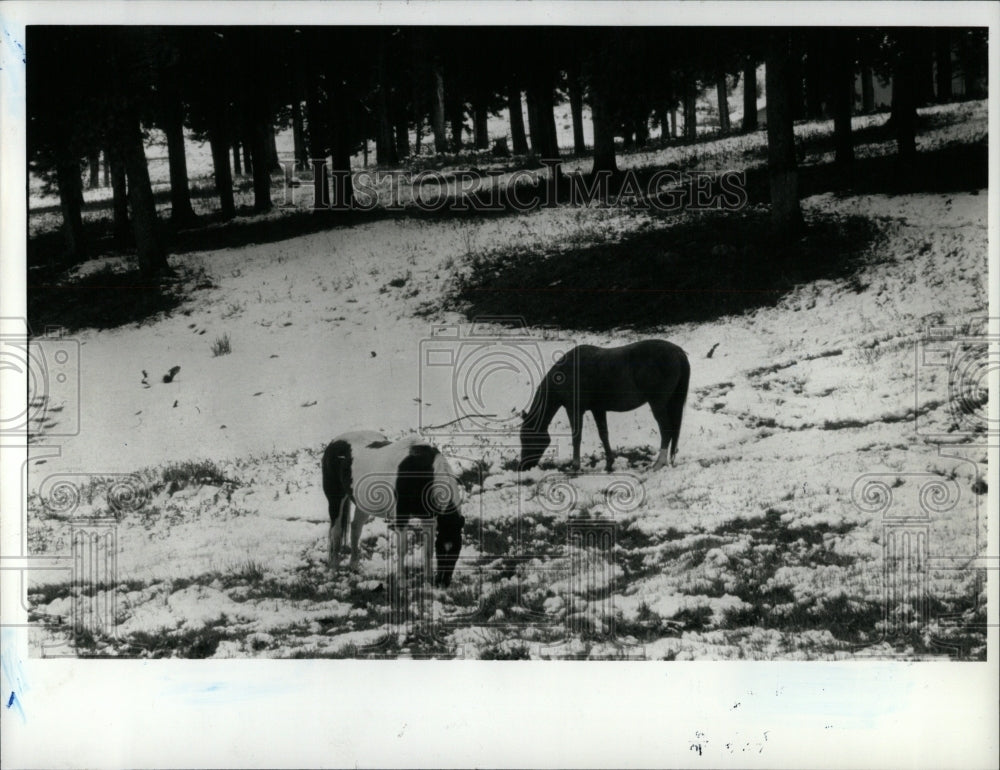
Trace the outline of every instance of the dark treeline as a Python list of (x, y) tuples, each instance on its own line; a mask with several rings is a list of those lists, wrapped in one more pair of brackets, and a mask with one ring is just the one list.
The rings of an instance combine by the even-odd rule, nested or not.
[[(617, 153), (650, 143), (650, 130), (659, 128), (661, 143), (697, 139), (696, 97), (706, 91), (715, 98), (718, 132), (758, 130), (757, 96), (765, 96), (772, 207), (775, 224), (793, 233), (800, 221), (793, 120), (833, 118), (837, 164), (848, 170), (853, 161), (851, 113), (875, 110), (875, 83), (892, 84), (891, 127), (904, 159), (916, 153), (917, 107), (951, 99), (956, 78), (966, 97), (982, 97), (986, 90), (986, 33), (984, 29), (704, 28), (39, 27), (27, 28), (27, 80), (28, 146), (32, 169), (54, 181), (59, 191), (66, 257), (76, 263), (89, 254), (82, 217), (84, 167), (91, 186), (101, 185), (100, 160), (113, 191), (114, 238), (119, 245), (134, 245), (141, 271), (149, 277), (166, 270), (166, 256), (144, 152), (147, 130), (158, 127), (167, 140), (172, 225), (196, 227), (185, 155), (185, 131), (210, 144), (219, 220), (235, 217), (234, 178), (251, 177), (255, 213), (271, 208), (271, 174), (279, 169), (275, 131), (292, 128), (296, 168), (315, 167), (324, 205), (348, 209), (352, 204), (351, 157), (374, 142), (376, 164), (395, 168), (418, 154), (458, 152), (465, 148), (557, 160), (562, 152), (593, 155), (593, 172), (617, 172)], [(554, 107), (566, 101), (571, 107), (573, 147), (559, 147)], [(742, 125), (730, 125), (728, 93), (743, 82)], [(486, 119), (509, 109), (509, 135), (490, 138)], [(583, 106), (590, 107), (594, 142), (584, 145)], [(758, 65), (765, 64), (766, 77), (757, 82)]]

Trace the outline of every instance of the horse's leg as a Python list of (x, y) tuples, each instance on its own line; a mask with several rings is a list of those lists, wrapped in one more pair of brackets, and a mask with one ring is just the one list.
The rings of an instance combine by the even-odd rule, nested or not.
[(368, 519), (368, 515), (356, 506), (351, 528), (351, 555), (349, 567), (352, 571), (358, 568), (360, 557), (360, 539), (362, 530), (364, 525)]
[(672, 424), (671, 413), (666, 402), (651, 401), (650, 406), (659, 427), (661, 438), (661, 447), (658, 456), (649, 471), (655, 471), (661, 468), (670, 462), (669, 447), (672, 435)]
[(433, 552), (436, 534), (436, 525), (430, 539), (423, 542), (423, 565), (424, 571), (423, 576), (424, 582), (428, 585), (433, 585), (434, 581), (433, 560)]
[(339, 567), (340, 552), (343, 540), (343, 534), (349, 517), (350, 503), (349, 497), (345, 496), (338, 498), (329, 499), (329, 510), (331, 522), (328, 534), (328, 563), (331, 570), (336, 571)]
[(405, 582), (405, 560), (408, 542), (408, 536), (405, 523), (401, 526), (391, 526), (389, 537), (395, 539), (396, 548), (395, 576), (395, 589), (398, 596), (402, 596), (401, 592)]
[(572, 470), (579, 471), (581, 466), (580, 455), (582, 434), (583, 412), (567, 409), (571, 427), (573, 451)]
[(611, 448), (609, 440), (606, 416), (606, 412), (594, 409), (592, 412), (603, 447), (606, 455), (606, 471), (611, 472), (614, 460), (614, 454)]

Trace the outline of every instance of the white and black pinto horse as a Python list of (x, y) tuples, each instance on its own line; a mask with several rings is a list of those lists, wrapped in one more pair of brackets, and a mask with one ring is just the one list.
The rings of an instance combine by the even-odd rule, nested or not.
[(574, 347), (550, 369), (536, 390), (531, 405), (524, 413), (520, 436), (522, 450), (520, 468), (524, 471), (535, 466), (551, 442), (548, 427), (559, 409), (565, 408), (570, 422), (573, 446), (573, 468), (579, 469), (583, 414), (588, 411), (592, 413), (605, 451), (607, 470), (611, 471), (614, 458), (608, 436), (606, 412), (631, 411), (648, 402), (659, 426), (661, 437), (661, 450), (650, 470), (659, 470), (669, 460), (672, 466), (677, 452), (682, 418), (690, 378), (690, 366), (685, 352), (678, 346), (662, 340), (646, 340), (619, 347), (606, 349), (588, 345)]
[(351, 526), (351, 569), (356, 568), (360, 557), (359, 543), (363, 526), (370, 517), (384, 517), (391, 528), (403, 526), (412, 518), (436, 520), (435, 553), (436, 557), (435, 584), (448, 587), (461, 549), (464, 520), (460, 510), (461, 488), (447, 461), (437, 448), (414, 436), (391, 443), (383, 434), (371, 431), (347, 432), (334, 439), (325, 450), (322, 462), (323, 489), (328, 501), (330, 521), (329, 538), (329, 566), (334, 570), (338, 569), (341, 546), (353, 503), (354, 517)]

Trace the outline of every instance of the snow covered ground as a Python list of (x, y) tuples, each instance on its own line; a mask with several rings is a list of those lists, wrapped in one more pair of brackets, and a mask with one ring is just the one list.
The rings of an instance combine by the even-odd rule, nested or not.
[[(802, 201), (806, 215), (863, 215), (879, 223), (878, 253), (850, 280), (821, 280), (798, 287), (773, 306), (701, 324), (598, 333), (527, 328), (515, 344), (504, 325), (470, 325), (458, 312), (427, 313), (470, 257), (491, 248), (537, 248), (571, 238), (594, 242), (640, 226), (670, 226), (627, 210), (555, 208), (481, 220), (388, 219), (264, 244), (170, 257), (175, 264), (204, 269), (215, 287), (193, 292), (177, 311), (146, 324), (78, 333), (80, 398), (45, 405), (29, 470), (29, 546), (36, 555), (69, 556), (74, 523), (115, 515), (114, 576), (83, 589), (61, 573), (39, 571), (28, 591), (34, 617), (48, 624), (33, 637), (37, 655), (65, 652), (74, 605), (112, 606), (113, 623), (76, 641), (81, 654), (216, 656), (664, 657), (682, 659), (985, 656), (985, 579), (967, 564), (985, 548), (986, 453), (957, 448), (984, 406), (977, 390), (957, 412), (949, 392), (949, 369), (920, 356), (928, 330), (958, 360), (982, 352), (976, 319), (987, 316), (986, 191), (949, 194), (815, 196)], [(394, 581), (387, 573), (388, 533), (382, 521), (366, 526), (361, 574), (329, 575), (325, 565), (327, 516), (318, 463), (326, 441), (348, 429), (369, 428), (397, 437), (461, 415), (468, 376), (481, 376), (483, 406), (499, 417), (477, 433), (458, 424), (433, 432), (467, 480), (467, 541), (452, 588), (430, 592), (423, 617), (434, 619), (434, 638), (386, 638), (385, 623)], [(517, 451), (515, 414), (529, 403), (534, 375), (531, 367), (461, 370), (477, 339), (507, 339), (523, 362), (534, 355), (541, 369), (570, 341), (612, 345), (643, 337), (667, 337), (689, 352), (692, 377), (676, 467), (646, 473), (659, 434), (647, 408), (609, 416), (611, 442), (623, 453), (605, 475), (596, 430), (588, 416), (583, 435), (585, 474), (570, 477), (551, 465), (519, 475), (510, 468)], [(762, 136), (754, 135), (623, 159), (622, 163), (741, 168)], [(951, 105), (958, 122), (920, 136), (921, 148), (985, 136), (985, 103)], [(886, 574), (926, 587), (929, 623), (916, 619), (905, 596), (886, 593)], [(884, 553), (905, 532), (925, 537), (929, 566)], [(455, 366), (429, 367), (426, 350), (453, 349)], [(79, 412), (79, 435), (55, 438)], [(225, 335), (232, 352), (214, 356), (212, 347)], [(556, 463), (568, 458), (565, 438), (556, 441)], [(552, 432), (566, 435), (560, 416)]]

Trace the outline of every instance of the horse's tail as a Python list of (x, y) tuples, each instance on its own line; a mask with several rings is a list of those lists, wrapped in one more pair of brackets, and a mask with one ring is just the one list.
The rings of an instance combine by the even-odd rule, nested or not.
[(690, 375), (690, 363), (684, 355), (681, 361), (680, 375), (676, 386), (668, 401), (667, 407), (671, 428), (671, 452), (670, 456), (671, 464), (678, 451), (679, 439), (684, 408), (688, 391)]
[(336, 524), (338, 518), (342, 519), (341, 524), (346, 527), (349, 506), (344, 503), (351, 493), (351, 467), (352, 457), (350, 444), (346, 441), (336, 440), (329, 445), (324, 453), (322, 465), (322, 484), (324, 493), (328, 500), (328, 504), (331, 526)]

